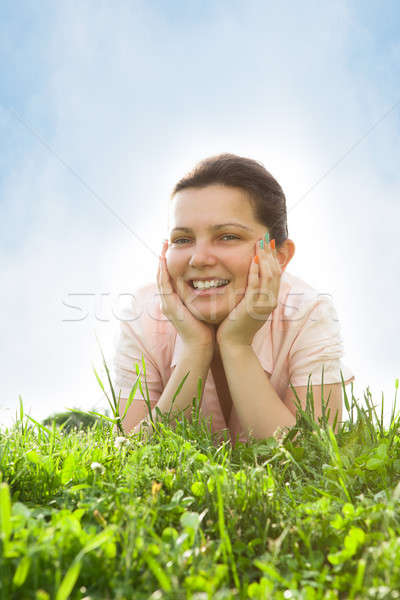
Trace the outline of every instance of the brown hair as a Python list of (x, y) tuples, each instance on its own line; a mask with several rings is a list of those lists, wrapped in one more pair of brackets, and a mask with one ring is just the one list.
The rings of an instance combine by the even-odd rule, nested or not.
[(278, 249), (288, 237), (287, 221), (286, 198), (280, 185), (261, 163), (251, 159), (227, 153), (205, 158), (200, 162), (176, 184), (171, 194), (171, 200), (177, 192), (187, 188), (201, 188), (208, 185), (217, 184), (239, 188), (246, 192), (252, 205), (255, 219), (266, 226), (270, 231), (270, 239), (274, 239)]

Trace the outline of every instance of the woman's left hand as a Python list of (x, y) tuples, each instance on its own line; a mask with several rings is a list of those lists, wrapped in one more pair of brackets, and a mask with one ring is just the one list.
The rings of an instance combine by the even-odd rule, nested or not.
[(264, 324), (270, 315), (277, 306), (282, 270), (277, 257), (277, 250), (272, 248), (264, 239), (264, 248), (260, 247), (259, 240), (256, 244), (255, 255), (252, 260), (249, 268), (248, 281), (244, 297), (242, 299), (221, 323), (217, 330), (216, 339), (218, 346), (229, 345), (243, 346), (251, 344), (255, 334)]

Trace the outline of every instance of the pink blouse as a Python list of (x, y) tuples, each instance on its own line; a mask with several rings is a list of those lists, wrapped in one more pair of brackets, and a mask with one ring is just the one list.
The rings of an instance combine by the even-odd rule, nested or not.
[[(284, 399), (290, 383), (295, 387), (306, 386), (310, 375), (310, 381), (313, 385), (321, 385), (322, 369), (324, 365), (324, 383), (341, 383), (341, 370), (345, 384), (355, 379), (350, 369), (342, 363), (343, 345), (336, 311), (329, 295), (319, 293), (301, 279), (285, 271), (281, 277), (278, 305), (264, 325), (260, 328), (254, 337), (252, 347), (280, 398)], [(156, 405), (182, 353), (182, 341), (175, 328), (161, 312), (159, 291), (156, 284), (152, 283), (139, 288), (132, 297), (129, 307), (121, 315), (119, 335), (115, 345), (113, 364), (115, 390), (123, 399), (127, 399), (137, 377), (135, 363), (142, 369), (141, 356), (145, 360), (147, 384), (152, 408)], [(228, 428), (233, 439), (239, 434), (239, 441), (246, 441), (248, 436), (243, 432), (234, 405), (228, 425), (225, 421), (218, 399), (214, 380), (210, 369), (206, 380), (200, 412), (204, 417), (211, 417), (211, 430), (215, 432)], [(144, 400), (138, 389), (135, 399)]]

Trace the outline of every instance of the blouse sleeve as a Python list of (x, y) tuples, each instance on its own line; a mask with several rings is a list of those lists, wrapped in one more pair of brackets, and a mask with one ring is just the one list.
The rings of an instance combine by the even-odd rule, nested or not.
[[(121, 398), (127, 399), (137, 378), (136, 365), (140, 368), (140, 379), (145, 397), (146, 397), (146, 381), (152, 409), (157, 402), (162, 392), (162, 379), (157, 363), (157, 356), (152, 341), (153, 337), (151, 329), (152, 321), (146, 313), (138, 309), (138, 305), (133, 298), (130, 305), (121, 312), (119, 330), (117, 334), (117, 340), (114, 344), (115, 351), (112, 365), (114, 374), (114, 385), (117, 398), (119, 394)], [(138, 400), (145, 400), (138, 385), (134, 398)], [(142, 356), (145, 362), (146, 378), (143, 373)]]
[(313, 385), (321, 385), (323, 368), (323, 383), (341, 383), (341, 372), (344, 382), (348, 383), (354, 379), (354, 375), (350, 369), (340, 361), (344, 353), (339, 322), (336, 311), (331, 299), (324, 295), (310, 303), (304, 308), (304, 313), (301, 320), (299, 332), (296, 336), (289, 352), (289, 381), (294, 386), (306, 386), (310, 375), (310, 381)]

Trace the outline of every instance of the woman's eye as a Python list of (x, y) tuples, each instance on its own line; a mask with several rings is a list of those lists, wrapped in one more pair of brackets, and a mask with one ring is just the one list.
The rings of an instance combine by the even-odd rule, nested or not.
[[(180, 245), (183, 245), (185, 242), (190, 241), (188, 238), (179, 238), (175, 240), (172, 243)], [(235, 239), (239, 239), (239, 237), (235, 235), (231, 234), (226, 234), (222, 236), (221, 235), (221, 239), (226, 238)]]

